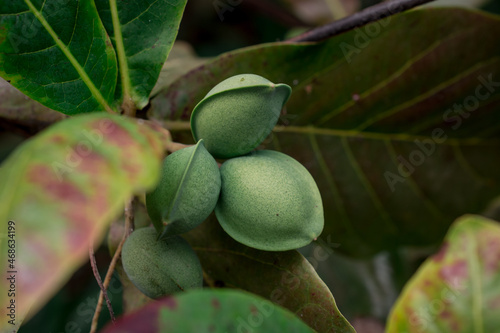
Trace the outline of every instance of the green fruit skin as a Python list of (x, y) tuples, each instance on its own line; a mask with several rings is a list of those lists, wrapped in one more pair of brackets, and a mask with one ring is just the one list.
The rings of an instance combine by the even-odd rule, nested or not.
[(177, 151), (166, 157), (163, 164), (161, 178), (156, 188), (151, 192), (146, 194), (146, 205), (148, 213), (157, 231), (164, 237), (184, 233), (196, 227), (207, 218), (214, 209), (219, 196), (221, 185), (221, 178), (219, 168), (215, 160), (204, 147), (202, 139), (197, 145)]
[(191, 118), (191, 126), (194, 140), (204, 139), (207, 150), (216, 158), (229, 158), (244, 155), (256, 148), (271, 132), (279, 118), (281, 110), (291, 94), (291, 88), (285, 84), (275, 84), (261, 76), (250, 74), (241, 74), (227, 79), (215, 86), (194, 109)]
[(324, 222), (322, 199), (318, 188), (313, 178), (304, 166), (289, 156), (276, 151), (265, 150), (254, 152), (246, 156), (234, 158), (227, 161), (221, 166), (222, 185), (221, 194), (215, 210), (218, 221), (226, 232), (238, 242), (257, 249), (271, 251), (283, 251), (303, 247), (319, 236), (323, 230)]
[(175, 236), (165, 239), (157, 241), (157, 234), (154, 229), (149, 227), (135, 230), (128, 238), (125, 243), (122, 250), (122, 261), (123, 267), (128, 277), (137, 288), (147, 296), (155, 299), (181, 291), (192, 288), (201, 288), (203, 280), (202, 267), (196, 254), (189, 244), (185, 240), (179, 236)]

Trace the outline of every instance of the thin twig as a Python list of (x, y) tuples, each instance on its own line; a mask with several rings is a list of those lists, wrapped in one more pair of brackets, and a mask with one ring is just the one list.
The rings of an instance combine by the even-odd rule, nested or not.
[[(117, 252), (121, 252), (121, 247), (122, 243), (124, 243), (126, 239), (131, 233), (135, 228), (134, 221), (134, 209), (133, 205), (134, 199), (133, 196), (131, 199), (126, 202), (124, 211), (125, 219), (125, 228), (124, 235), (119, 245), (120, 249), (120, 251), (115, 251)], [(116, 257), (116, 252), (115, 254)]]
[[(96, 262), (93, 248), (93, 244), (91, 241), (89, 244), (89, 253), (90, 261), (95, 278), (101, 290), (100, 294), (103, 294), (106, 300), (106, 302), (110, 315), (112, 321), (115, 322), (115, 318), (111, 303), (108, 297), (105, 286), (103, 284), (100, 276), (99, 273)], [(97, 328), (97, 324), (94, 331), (90, 330), (94, 333)]]
[(104, 299), (104, 297), (108, 298), (107, 297), (106, 289), (108, 288), (117, 263), (120, 256), (123, 245), (130, 234), (134, 228), (134, 219), (133, 202), (133, 198), (128, 200), (125, 206), (124, 213), (125, 211), (125, 226), (122, 238), (118, 245), (110, 264), (104, 280), (103, 287), (101, 290), (96, 308), (93, 318), (90, 333), (95, 333), (97, 330), (97, 326), (99, 317)]
[(193, 145), (188, 145), (176, 142), (173, 141), (170, 131), (162, 127), (161, 126), (162, 131), (166, 137), (166, 142), (165, 146), (167, 151), (170, 153), (192, 146)]
[[(147, 120), (150, 124), (150, 126), (160, 133), (163, 134), (165, 142), (164, 143), (165, 148), (168, 153), (172, 153), (181, 149), (186, 148), (191, 146), (193, 145), (188, 145), (176, 142), (173, 141), (171, 133), (169, 129), (165, 128), (161, 121), (153, 120)], [(187, 127), (187, 129), (190, 129), (190, 125), (188, 122)]]
[(435, 0), (396, 0), (383, 2), (367, 8), (350, 16), (320, 27), (311, 30), (286, 41), (288, 42), (308, 42), (319, 41), (342, 33), (364, 25), (371, 22), (405, 11), (420, 5), (434, 1)]

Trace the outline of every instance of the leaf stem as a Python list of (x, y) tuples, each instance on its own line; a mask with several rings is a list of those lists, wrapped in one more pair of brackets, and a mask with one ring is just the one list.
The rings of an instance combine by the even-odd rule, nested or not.
[(353, 29), (381, 19), (410, 9), (423, 4), (434, 1), (435, 0), (396, 0), (383, 2), (367, 8), (359, 12), (345, 18), (341, 19), (320, 27), (315, 28), (300, 35), (287, 40), (287, 42), (311, 42), (323, 40)]
[[(92, 321), (90, 333), (95, 333), (97, 330), (98, 321), (102, 307), (102, 306), (105, 297), (108, 303), (108, 299), (106, 291), (109, 285), (117, 263), (120, 256), (123, 245), (130, 234), (134, 228), (134, 217), (133, 202), (133, 198), (126, 202), (124, 211), (125, 215), (125, 227), (123, 235), (121, 241), (119, 243), (111, 261), (103, 283), (94, 315)], [(114, 323), (114, 318), (112, 315), (112, 319)]]
[(122, 108), (125, 114), (131, 117), (135, 117), (136, 108), (131, 96), (132, 89), (130, 80), (129, 71), (123, 39), (119, 17), (118, 15), (117, 2), (116, 0), (111, 0), (109, 1), (115, 40), (116, 50), (119, 66), (121, 82), (122, 83), (123, 101)]
[(48, 32), (59, 48), (64, 54), (73, 66), (80, 76), (94, 97), (105, 110), (110, 113), (115, 113), (108, 104), (100, 92), (96, 87), (90, 78), (74, 56), (69, 49), (61, 40), (43, 16), (32, 3), (30, 0), (25, 0), (25, 2), (31, 11)]

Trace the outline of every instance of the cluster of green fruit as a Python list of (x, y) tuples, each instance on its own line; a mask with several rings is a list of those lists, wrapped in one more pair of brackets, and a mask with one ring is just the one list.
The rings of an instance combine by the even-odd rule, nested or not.
[[(122, 260), (125, 271), (132, 282), (147, 296), (155, 298), (189, 288), (200, 287), (202, 283), (202, 271), (198, 258), (187, 242), (178, 236), (200, 225), (214, 210), (221, 227), (236, 241), (257, 249), (269, 251), (282, 251), (294, 249), (307, 245), (321, 233), (324, 223), (322, 201), (317, 185), (305, 167), (289, 156), (279, 152), (269, 150), (253, 151), (271, 132), (278, 120), (281, 110), (291, 94), (291, 88), (284, 84), (274, 84), (263, 77), (251, 74), (245, 74), (232, 77), (216, 85), (194, 109), (191, 118), (192, 133), (198, 144), (173, 153), (164, 160), (161, 178), (156, 188), (146, 195), (146, 208), (156, 230), (151, 228), (137, 229), (127, 240), (122, 251)], [(219, 169), (215, 158), (227, 159)]]

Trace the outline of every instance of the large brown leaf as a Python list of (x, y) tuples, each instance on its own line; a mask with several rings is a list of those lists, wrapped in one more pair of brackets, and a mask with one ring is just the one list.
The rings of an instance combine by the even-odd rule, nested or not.
[(500, 142), (500, 22), (497, 16), (461, 9), (443, 8), (410, 11), (337, 36), (322, 43), (272, 43), (244, 49), (225, 54), (190, 72), (167, 87), (153, 100), (149, 115), (166, 122), (179, 140), (191, 141), (188, 120), (192, 109), (215, 84), (232, 75), (248, 72), (262, 75), (275, 82), (283, 82), (292, 86), (294, 90), (274, 134), (260, 147), (280, 150), (296, 158), (308, 168), (318, 183), (324, 201), (326, 225), (322, 236), (339, 244), (338, 251), (358, 255), (369, 255), (379, 251), (405, 245), (425, 245), (439, 242), (454, 219), (462, 214), (482, 212), (499, 192)]

